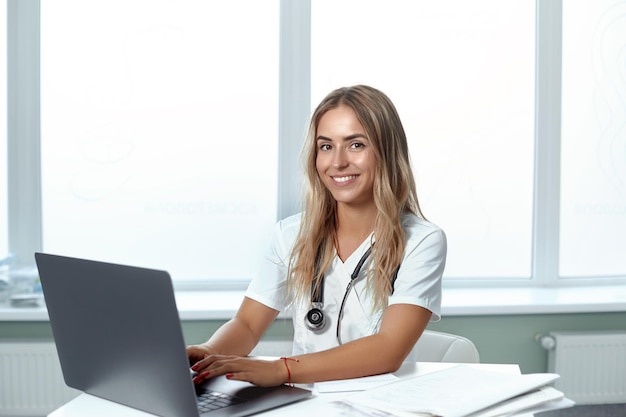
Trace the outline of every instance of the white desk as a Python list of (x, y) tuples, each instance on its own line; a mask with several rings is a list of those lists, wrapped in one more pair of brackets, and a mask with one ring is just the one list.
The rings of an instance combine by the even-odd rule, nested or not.
[[(82, 417), (86, 416), (95, 417), (155, 417), (151, 414), (140, 411), (87, 394), (81, 394), (70, 402), (51, 413), (47, 417)], [(313, 398), (265, 412), (258, 415), (277, 417), (282, 416), (288, 417), (299, 416), (321, 416), (326, 417), (337, 416), (341, 413), (338, 408), (329, 402), (340, 398), (350, 393), (329, 393), (321, 394), (314, 391)], [(421, 362), (414, 365), (410, 364), (402, 367), (395, 375), (402, 377), (422, 375), (456, 365), (449, 363), (437, 363)], [(518, 365), (484, 364), (468, 364), (471, 366), (496, 371), (519, 374), (520, 370)]]

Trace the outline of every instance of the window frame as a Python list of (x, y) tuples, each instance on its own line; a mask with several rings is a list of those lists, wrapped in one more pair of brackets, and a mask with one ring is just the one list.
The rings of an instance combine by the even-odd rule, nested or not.
[(7, 0), (7, 131), (8, 175), (8, 241), (9, 251), (15, 256), (14, 261), (18, 266), (34, 264), (33, 252), (41, 250), (41, 179), (39, 142), (40, 134), (40, 115), (39, 88), (40, 61), (39, 57), (40, 45), (39, 38), (40, 8), (39, 0)]

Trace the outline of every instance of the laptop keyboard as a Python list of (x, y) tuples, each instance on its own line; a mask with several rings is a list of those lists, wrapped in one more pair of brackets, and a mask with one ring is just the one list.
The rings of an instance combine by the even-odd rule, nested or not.
[(241, 398), (226, 394), (218, 392), (212, 391), (207, 391), (202, 393), (197, 396), (198, 406), (199, 411), (202, 413), (222, 408), (239, 403), (246, 401)]

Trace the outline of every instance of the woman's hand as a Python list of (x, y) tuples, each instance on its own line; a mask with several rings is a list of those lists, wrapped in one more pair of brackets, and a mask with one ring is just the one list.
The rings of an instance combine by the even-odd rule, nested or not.
[[(227, 379), (246, 381), (258, 386), (277, 386), (287, 382), (288, 378), (286, 367), (281, 359), (273, 360), (266, 360), (240, 356), (208, 354), (190, 368), (197, 373), (193, 380), (196, 384), (216, 376), (226, 375)], [(195, 353), (203, 351), (200, 347)]]
[(190, 366), (195, 364), (199, 361), (203, 359), (207, 356), (214, 353), (210, 349), (210, 348), (203, 344), (197, 345), (191, 345), (186, 347), (186, 350), (189, 361)]

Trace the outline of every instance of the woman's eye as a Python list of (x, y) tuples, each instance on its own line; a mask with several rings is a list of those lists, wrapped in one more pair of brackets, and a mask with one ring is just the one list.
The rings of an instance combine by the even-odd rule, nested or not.
[(322, 144), (319, 148), (320, 150), (325, 151), (330, 149), (330, 145), (328, 144)]
[(350, 145), (350, 148), (354, 149), (358, 149), (364, 147), (364, 145), (363, 143), (355, 142)]

